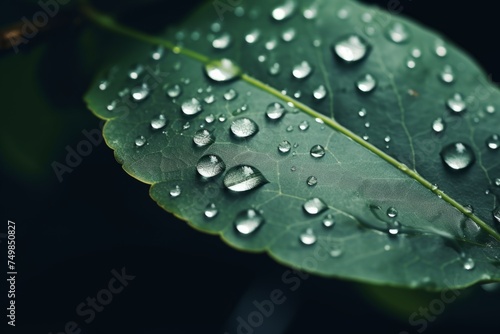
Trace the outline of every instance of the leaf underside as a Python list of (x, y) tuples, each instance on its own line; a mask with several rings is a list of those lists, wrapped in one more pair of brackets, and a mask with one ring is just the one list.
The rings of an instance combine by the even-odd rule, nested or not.
[[(127, 173), (151, 186), (151, 196), (160, 206), (201, 231), (216, 234), (233, 247), (246, 251), (267, 252), (280, 263), (316, 274), (389, 285), (433, 289), (467, 286), (480, 281), (500, 280), (500, 247), (495, 233), (488, 232), (419, 182), (388, 163), (378, 155), (299, 109), (286, 103), (266, 89), (244, 80), (217, 83), (207, 77), (202, 63), (183, 54), (166, 53), (158, 60), (151, 59), (153, 46), (131, 40), (130, 48), (102, 78), (109, 83), (103, 91), (95, 84), (85, 98), (96, 115), (108, 121), (103, 130), (106, 141)], [(349, 129), (421, 175), (459, 203), (473, 206), (475, 218), (494, 228), (493, 212), (498, 205), (499, 188), (493, 184), (500, 175), (499, 151), (488, 148), (485, 140), (499, 129), (499, 114), (485, 111), (486, 105), (500, 105), (499, 93), (470, 59), (455, 47), (446, 44), (446, 56), (437, 56), (435, 49), (441, 38), (411, 22), (348, 0), (299, 1), (291, 18), (277, 22), (270, 13), (284, 1), (246, 1), (235, 11), (216, 10), (212, 1), (197, 11), (180, 27), (168, 30), (163, 37), (212, 59), (229, 58), (239, 65), (245, 73), (290, 96)], [(354, 64), (345, 64), (332, 55), (332, 44), (350, 33), (360, 35), (373, 47), (366, 59)], [(268, 182), (250, 191), (234, 192), (224, 186), (223, 180), (229, 168), (244, 164), (258, 169)], [(452, 171), (443, 164), (439, 153), (447, 144), (463, 142), (473, 149), (476, 161), (466, 170)], [(226, 172), (209, 179), (200, 178), (196, 167), (200, 158), (209, 154), (218, 155), (226, 165)], [(243, 235), (235, 229), (235, 218), (248, 208), (261, 212), (264, 222), (254, 233)], [(260, 130), (246, 139), (235, 138), (230, 129), (234, 121), (245, 117), (254, 121)], [(402, 22), (410, 34), (407, 42), (395, 43), (388, 38), (387, 31), (395, 21)], [(456, 93), (462, 94), (467, 103), (467, 111), (457, 114), (446, 107), (446, 101)], [(196, 147), (192, 137), (202, 128), (210, 130), (216, 140), (210, 146)], [(376, 88), (368, 94), (358, 91), (355, 82), (368, 73), (378, 80)], [(318, 214), (308, 214), (302, 205), (311, 198), (320, 198), (329, 208)], [(274, 102), (282, 103), (287, 111), (279, 120), (270, 120), (264, 111)], [(301, 80), (292, 77), (292, 68), (304, 61), (312, 65), (312, 74)], [(186, 116), (180, 106), (193, 98), (201, 102), (203, 111), (193, 116)], [(144, 82), (151, 90), (148, 97), (139, 102), (132, 99), (130, 91)], [(222, 50), (212, 48), (212, 40), (225, 32), (231, 36), (230, 46)], [(446, 83), (438, 78), (447, 64), (455, 70), (454, 82)], [(137, 63), (146, 68), (138, 79), (130, 79), (128, 73)], [(155, 130), (150, 122), (161, 114), (167, 119), (166, 126)], [(320, 158), (311, 157), (310, 150), (316, 145), (323, 145), (326, 154)], [(433, 131), (432, 122), (441, 117), (447, 128), (438, 134)], [(257, 42), (249, 44), (244, 36), (255, 29), (261, 31)], [(318, 15), (306, 20), (301, 11), (316, 5)], [(285, 139), (293, 145), (288, 153), (281, 153), (277, 147)], [(172, 99), (166, 92), (175, 85), (180, 85), (181, 95)], [(325, 86), (326, 96), (318, 101), (312, 94), (321, 85)], [(282, 40), (282, 33), (295, 28), (295, 37), (289, 42)], [(218, 211), (212, 219), (203, 214), (212, 202)], [(330, 214), (336, 224), (326, 228), (322, 221)], [(280, 73), (271, 76), (269, 68), (279, 63)], [(229, 101), (223, 96), (231, 89), (238, 94)], [(265, 47), (270, 40), (277, 40), (277, 46), (271, 51)], [(395, 233), (388, 233), (396, 221), (402, 225)], [(389, 208), (397, 209), (396, 217), (386, 216)], [(303, 241), (305, 235), (316, 240), (307, 246)], [(317, 179), (317, 185), (306, 184), (311, 175)], [(305, 120), (310, 125), (304, 132), (299, 127)], [(421, 56), (412, 57), (414, 48), (420, 49)], [(407, 68), (408, 60), (414, 60), (414, 68)], [(366, 116), (360, 117), (358, 111), (366, 109)]]

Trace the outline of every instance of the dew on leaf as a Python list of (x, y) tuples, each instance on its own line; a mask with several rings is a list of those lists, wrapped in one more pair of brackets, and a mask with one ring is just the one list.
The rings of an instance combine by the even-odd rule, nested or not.
[(471, 166), (475, 161), (475, 156), (473, 151), (471, 147), (466, 144), (459, 142), (447, 145), (443, 148), (440, 153), (443, 163), (448, 167), (453, 170), (462, 170), (467, 168)]
[(204, 212), (204, 216), (210, 219), (213, 218), (218, 214), (218, 210), (215, 204), (213, 203), (209, 203), (205, 208)]
[(245, 35), (245, 41), (250, 44), (257, 42), (261, 34), (259, 29), (255, 29)]
[(280, 103), (276, 102), (272, 103), (271, 103), (267, 106), (266, 113), (267, 117), (272, 120), (277, 120), (281, 118), (285, 114), (286, 110), (284, 106)]
[(495, 113), (495, 107), (492, 105), (488, 105), (485, 107), (485, 111), (489, 114), (491, 114)]
[(437, 119), (433, 121), (432, 128), (435, 133), (440, 133), (444, 131), (446, 125), (442, 118), (437, 118)]
[(249, 235), (256, 231), (264, 222), (264, 218), (261, 213), (260, 213), (254, 209), (248, 209), (242, 211), (238, 213), (234, 221), (234, 225), (236, 230), (240, 233), (244, 235)]
[(151, 120), (150, 124), (152, 129), (157, 130), (162, 128), (166, 126), (167, 122), (167, 120), (163, 114), (160, 114)]
[(165, 51), (164, 47), (160, 46), (155, 46), (151, 54), (151, 58), (154, 60), (160, 60), (164, 55)]
[(114, 100), (106, 106), (106, 109), (109, 111), (113, 111), (115, 109), (118, 102), (117, 100)]
[(364, 93), (368, 93), (372, 91), (376, 88), (377, 82), (375, 78), (370, 74), (367, 74), (363, 76), (356, 82), (356, 88), (357, 86), (358, 90)]
[(311, 20), (316, 18), (318, 14), (318, 8), (315, 6), (313, 5), (309, 7), (304, 9), (302, 13), (304, 18), (308, 20)]
[(317, 240), (316, 236), (311, 228), (307, 228), (305, 232), (301, 233), (299, 237), (301, 243), (308, 246), (313, 245)]
[(500, 136), (496, 134), (493, 134), (487, 138), (486, 143), (487, 147), (492, 150), (497, 150), (500, 146)]
[(225, 100), (230, 101), (234, 100), (238, 95), (238, 94), (235, 89), (230, 89), (223, 94)]
[(282, 21), (291, 17), (293, 14), (295, 10), (296, 6), (296, 2), (293, 0), (287, 0), (282, 4), (274, 8), (271, 13), (274, 20), (278, 21)]
[(223, 160), (217, 155), (213, 154), (208, 154), (210, 155), (205, 155), (200, 158), (197, 163), (196, 168), (199, 174), (204, 177), (209, 178), (217, 176), (221, 174), (225, 170), (226, 166)]
[(319, 145), (314, 145), (310, 150), (310, 155), (315, 158), (322, 158), (325, 154), (325, 150), (323, 146)]
[(413, 59), (408, 59), (406, 62), (406, 67), (410, 69), (414, 69), (416, 66), (416, 61)]
[(398, 214), (398, 213), (397, 209), (393, 207), (390, 207), (388, 208), (386, 213), (389, 218), (395, 218)]
[(399, 22), (394, 22), (393, 24), (389, 25), (386, 31), (386, 34), (389, 39), (393, 42), (399, 44), (399, 43), (403, 43), (409, 40), (410, 36), (410, 32), (406, 26)]
[(166, 94), (171, 98), (175, 98), (179, 96), (182, 92), (182, 88), (177, 84), (173, 84), (175, 85), (170, 85), (165, 87)]
[(139, 78), (139, 76), (143, 73), (145, 69), (144, 68), (141, 64), (134, 64), (130, 69), (128, 73), (128, 77), (131, 79), (135, 80)]
[(417, 59), (421, 57), (422, 53), (420, 49), (418, 48), (413, 48), (411, 51), (411, 56)]
[(300, 79), (304, 79), (308, 77), (311, 74), (313, 69), (311, 65), (306, 61), (302, 61), (301, 63), (294, 66), (292, 72), (292, 74), (295, 78)]
[(296, 34), (296, 31), (292, 26), (284, 31), (283, 32), (281, 36), (282, 40), (286, 42), (290, 42), (295, 38)]
[(212, 42), (212, 44), (213, 48), (221, 50), (228, 48), (232, 40), (231, 36), (230, 34), (226, 32), (215, 38)]
[(225, 187), (232, 191), (237, 192), (243, 192), (251, 190), (268, 183), (267, 180), (257, 168), (247, 165), (238, 165), (228, 170), (224, 178), (224, 183)]
[(145, 137), (141, 135), (142, 136), (138, 136), (135, 140), (135, 144), (137, 147), (141, 147), (145, 145), (147, 142)]
[(273, 38), (274, 39), (272, 39), (265, 43), (265, 48), (269, 51), (271, 51), (275, 49), (278, 43), (278, 41), (277, 40)]
[(367, 114), (367, 112), (365, 108), (361, 108), (358, 112), (358, 116), (362, 118), (364, 118)]
[(203, 129), (201, 129), (196, 131), (195, 135), (193, 137), (193, 141), (197, 147), (204, 147), (210, 145), (215, 142), (215, 137), (209, 130)]
[(278, 150), (282, 153), (289, 153), (291, 149), (291, 143), (289, 141), (285, 140), (284, 140), (280, 142), (278, 146)]
[(347, 63), (354, 63), (360, 61), (366, 57), (371, 50), (371, 46), (361, 37), (357, 35), (352, 34), (342, 38), (336, 42), (333, 46), (333, 50), (338, 57), (342, 60)]
[(134, 88), (132, 88), (130, 92), (133, 99), (134, 100), (138, 102), (142, 101), (148, 97), (150, 93), (150, 91), (149, 86), (145, 83), (139, 86), (135, 86)]
[(203, 108), (199, 100), (195, 98), (191, 98), (191, 99), (186, 101), (182, 103), (181, 108), (181, 109), (184, 114), (189, 116), (197, 114), (203, 110)]
[(298, 126), (301, 131), (306, 131), (309, 127), (309, 122), (307, 121), (302, 121), (300, 124), (299, 122), (299, 126)]
[(439, 57), (444, 57), (447, 55), (448, 51), (444, 42), (445, 41), (440, 40), (436, 40), (434, 44), (434, 50), (435, 54)]
[(254, 121), (248, 118), (241, 118), (232, 122), (231, 127), (231, 132), (238, 138), (246, 138), (250, 137), (254, 135), (259, 131), (259, 127), (258, 126)]
[(310, 186), (315, 186), (318, 182), (317, 178), (314, 176), (309, 176), (306, 181), (307, 185)]
[(328, 214), (323, 218), (322, 223), (322, 225), (327, 228), (333, 227), (335, 224), (335, 220), (333, 216), (334, 215)]
[(445, 83), (453, 83), (455, 78), (454, 72), (452, 67), (449, 65), (445, 65), (439, 76), (441, 80)]
[(215, 120), (215, 116), (212, 114), (210, 114), (205, 117), (205, 122), (209, 124), (213, 123)]
[(175, 198), (176, 197), (180, 196), (181, 194), (181, 189), (179, 185), (174, 186), (172, 189), (171, 189), (169, 193), (171, 197)]
[(212, 94), (209, 95), (204, 98), (204, 102), (208, 104), (213, 104), (211, 103), (215, 102), (215, 96)]
[(225, 58), (220, 59), (211, 61), (205, 65), (205, 71), (208, 77), (214, 81), (219, 82), (226, 82), (236, 78), (241, 74), (241, 70), (232, 60)]
[(303, 205), (303, 210), (304, 208), (305, 212), (311, 215), (315, 215), (325, 211), (328, 207), (324, 201), (318, 198), (311, 198), (306, 201)]
[(313, 92), (313, 97), (317, 100), (321, 100), (325, 98), (327, 93), (326, 89), (324, 85), (319, 85)]
[(473, 259), (471, 258), (466, 258), (463, 264), (463, 268), (468, 271), (473, 270), (475, 267), (475, 263)]
[(109, 85), (109, 81), (107, 80), (103, 80), (101, 81), (100, 81), (98, 86), (99, 90), (103, 91), (107, 89)]
[(273, 63), (269, 68), (269, 74), (271, 74), (273, 76), (278, 75), (280, 72), (281, 67), (279, 63), (275, 62), (277, 63)]
[(460, 93), (456, 93), (446, 101), (446, 103), (447, 107), (453, 112), (459, 114), (465, 111), (467, 107), (466, 101), (465, 101), (463, 97)]

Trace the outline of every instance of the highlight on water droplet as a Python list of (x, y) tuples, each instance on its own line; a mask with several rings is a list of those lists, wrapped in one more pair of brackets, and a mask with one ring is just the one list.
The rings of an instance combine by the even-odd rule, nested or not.
[(463, 170), (471, 166), (475, 161), (475, 154), (470, 146), (461, 142), (457, 142), (448, 145), (443, 148), (440, 153), (443, 163), (448, 167), (453, 170)]
[(226, 168), (224, 161), (217, 155), (213, 154), (209, 154), (201, 157), (198, 161), (196, 167), (197, 170), (200, 175), (206, 178), (211, 178), (220, 175)]
[(168, 85), (165, 85), (164, 89), (168, 97), (169, 96), (171, 98), (177, 98), (182, 93), (182, 89), (181, 88), (178, 84), (170, 85), (166, 84)]
[(307, 185), (309, 186), (313, 186), (317, 185), (318, 181), (316, 177), (314, 176), (309, 176), (306, 181)]
[(489, 149), (493, 150), (497, 150), (500, 146), (500, 136), (496, 134), (493, 134), (486, 139), (486, 144)]
[(475, 267), (475, 263), (473, 259), (471, 258), (466, 258), (463, 264), (463, 268), (468, 271), (473, 270)]
[(273, 19), (277, 21), (282, 21), (291, 17), (293, 14), (295, 10), (296, 6), (296, 4), (294, 0), (286, 0), (284, 3), (279, 6), (278, 6), (273, 9), (271, 14)]
[(309, 62), (305, 61), (302, 61), (301, 63), (294, 66), (292, 72), (292, 74), (295, 78), (300, 79), (304, 79), (308, 77), (312, 72), (313, 69)]
[(136, 138), (134, 142), (137, 147), (141, 147), (145, 145), (147, 142), (145, 137), (141, 135)]
[(233, 89), (229, 89), (223, 95), (225, 100), (230, 101), (234, 100), (238, 95), (238, 93)]
[(452, 67), (449, 65), (445, 65), (439, 76), (441, 80), (445, 83), (453, 83), (455, 78), (454, 72)]
[(256, 134), (259, 130), (259, 128), (257, 124), (252, 120), (248, 118), (239, 118), (232, 122), (230, 129), (231, 129), (232, 134), (238, 138), (247, 138), (252, 136)]
[(310, 155), (315, 158), (322, 158), (325, 154), (326, 153), (324, 147), (320, 145), (314, 145), (310, 150)]
[(210, 219), (213, 218), (218, 214), (218, 210), (215, 204), (213, 203), (209, 203), (205, 208), (204, 212), (204, 216)]
[(317, 100), (321, 100), (325, 98), (327, 94), (327, 93), (326, 89), (324, 85), (319, 85), (313, 92), (313, 97)]
[(315, 215), (320, 213), (323, 212), (328, 209), (327, 205), (324, 201), (316, 197), (314, 198), (308, 199), (303, 205), (303, 210), (304, 208), (305, 212), (311, 215)]
[(309, 122), (307, 121), (302, 121), (300, 124), (299, 122), (299, 126), (298, 126), (301, 131), (306, 131), (309, 127)]
[(220, 50), (224, 50), (224, 49), (228, 48), (232, 40), (231, 35), (228, 33), (226, 32), (217, 37), (212, 41), (212, 44), (213, 48)]
[(315, 242), (316, 244), (317, 239), (312, 229), (311, 228), (307, 228), (306, 231), (300, 234), (299, 239), (302, 244), (309, 246), (314, 244)]
[(340, 39), (333, 45), (332, 49), (336, 56), (346, 63), (353, 63), (358, 62), (366, 58), (369, 53), (371, 49), (371, 45), (367, 43), (365, 39), (360, 36), (354, 34), (350, 34), (352, 35), (345, 36)]
[(138, 102), (142, 101), (148, 97), (150, 93), (150, 91), (149, 86), (145, 83), (143, 83), (143, 84), (139, 86), (135, 86), (135, 87), (131, 89), (130, 93), (132, 97), (133, 100)]
[(456, 93), (446, 101), (446, 103), (447, 107), (453, 112), (457, 114), (459, 114), (465, 111), (467, 107), (466, 101), (465, 101), (463, 97), (460, 93)]
[(175, 186), (171, 189), (169, 193), (171, 197), (175, 198), (181, 195), (181, 189), (179, 185), (177, 185)]
[(386, 212), (388, 217), (390, 218), (394, 218), (397, 217), (398, 213), (397, 209), (393, 207), (389, 207)]
[(278, 148), (279, 152), (284, 153), (289, 153), (291, 149), (291, 143), (289, 141), (285, 140), (284, 140), (279, 143)]
[(152, 129), (157, 130), (162, 128), (166, 126), (167, 122), (167, 120), (166, 118), (162, 113), (151, 120), (150, 124)]
[(225, 82), (230, 81), (238, 77), (241, 73), (241, 69), (231, 60), (226, 58), (220, 59), (211, 61), (205, 65), (205, 72), (210, 79), (217, 82)]
[(322, 225), (326, 228), (330, 228), (334, 226), (335, 224), (335, 220), (333, 216), (334, 215), (328, 214), (323, 218), (322, 223)]
[(372, 91), (376, 88), (377, 82), (375, 78), (370, 74), (367, 74), (358, 79), (356, 83), (356, 88), (357, 86), (358, 90), (364, 93), (368, 93)]
[(224, 178), (224, 184), (226, 188), (232, 191), (237, 192), (243, 192), (247, 191), (252, 190), (265, 184), (269, 182), (262, 174), (258, 169), (252, 166), (246, 165), (237, 165), (237, 166), (230, 168), (227, 172)]
[(234, 225), (236, 230), (240, 233), (244, 235), (249, 235), (257, 231), (260, 226), (265, 222), (264, 218), (262, 214), (254, 209), (248, 209), (242, 211), (238, 213), (234, 221)]
[(206, 129), (201, 129), (196, 131), (193, 137), (193, 141), (196, 146), (201, 147), (205, 147), (215, 142), (215, 137), (212, 132)]
[(203, 107), (198, 99), (194, 98), (190, 98), (192, 99), (186, 101), (181, 105), (181, 109), (184, 114), (190, 116), (195, 115), (202, 111)]
[(440, 133), (444, 131), (445, 129), (446, 124), (443, 120), (442, 118), (438, 118), (433, 122), (432, 126), (432, 130), (433, 129), (435, 133)]
[(284, 106), (280, 103), (276, 102), (272, 103), (271, 103), (267, 106), (266, 113), (267, 117), (272, 120), (277, 120), (281, 118), (285, 114), (286, 110)]
[(410, 33), (408, 29), (403, 23), (399, 22), (395, 22), (391, 24), (387, 28), (386, 32), (386, 36), (393, 42), (398, 44), (403, 43), (409, 40), (410, 36)]

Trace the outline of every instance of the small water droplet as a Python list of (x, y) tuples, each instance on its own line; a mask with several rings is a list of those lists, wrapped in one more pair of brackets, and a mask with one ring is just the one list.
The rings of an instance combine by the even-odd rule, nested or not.
[(221, 32), (220, 31), (222, 27), (220, 22), (213, 22), (210, 27), (211, 31), (215, 33)]
[(391, 250), (391, 246), (389, 245), (385, 245), (384, 248), (385, 251), (387, 251)]
[(309, 246), (314, 244), (315, 242), (316, 244), (317, 239), (311, 228), (307, 228), (306, 231), (300, 234), (299, 238), (302, 244)]
[(212, 154), (202, 156), (198, 161), (196, 168), (199, 174), (204, 177), (209, 178), (217, 176), (221, 174), (226, 168), (226, 166), (222, 159), (218, 155)]
[(209, 219), (213, 218), (218, 214), (218, 210), (215, 204), (213, 203), (209, 203), (205, 208), (204, 213), (205, 217), (209, 218)]
[(473, 164), (475, 160), (475, 156), (473, 150), (466, 144), (459, 142), (447, 145), (443, 148), (440, 153), (442, 160), (444, 164), (453, 170), (462, 170), (469, 167)]
[(326, 97), (327, 92), (325, 86), (323, 85), (319, 85), (313, 92), (313, 96), (316, 100), (320, 100)]
[(399, 22), (395, 22), (389, 26), (386, 33), (388, 38), (395, 43), (403, 43), (409, 40), (410, 36), (410, 32), (406, 26)]
[(197, 114), (203, 110), (203, 108), (199, 100), (195, 98), (191, 98), (190, 100), (186, 101), (181, 105), (181, 109), (184, 114), (189, 116)]
[(289, 169), (293, 172), (295, 172), (297, 170), (296, 166), (293, 166)]
[(190, 128), (191, 126), (190, 122), (188, 121), (183, 125), (182, 129), (183, 127), (183, 130), (186, 130)]
[(494, 209), (492, 213), (493, 217), (496, 221), (497, 224), (500, 224), (500, 206), (498, 206), (498, 207)]
[(300, 124), (299, 122), (299, 126), (298, 126), (301, 131), (306, 131), (309, 127), (309, 122), (307, 121), (302, 121)]
[(230, 101), (234, 100), (238, 95), (238, 94), (234, 89), (230, 89), (223, 94), (225, 100)]
[(464, 205), (464, 209), (466, 213), (471, 214), (475, 211), (474, 210), (473, 206), (468, 204), (469, 205)]
[(446, 83), (450, 83), (454, 82), (455, 77), (453, 69), (450, 65), (445, 65), (439, 76), (442, 81)]
[(148, 97), (150, 93), (150, 90), (147, 84), (145, 83), (141, 85), (133, 88), (132, 88), (130, 92), (133, 99), (134, 100), (138, 102), (142, 101)]
[(238, 165), (228, 170), (224, 178), (224, 184), (226, 188), (235, 192), (242, 192), (252, 190), (269, 182), (267, 180), (257, 168), (247, 165)]
[(406, 67), (410, 69), (414, 69), (416, 66), (417, 65), (415, 60), (410, 58), (406, 62)]
[(447, 55), (448, 51), (444, 42), (445, 41), (440, 40), (436, 40), (434, 45), (434, 49), (435, 53), (438, 57), (444, 57)]
[(254, 232), (263, 224), (265, 220), (261, 213), (253, 209), (247, 209), (249, 210), (244, 210), (238, 213), (235, 219), (234, 224), (235, 227), (238, 232), (244, 235), (248, 235)]
[(260, 36), (260, 31), (259, 29), (255, 29), (245, 35), (245, 41), (250, 44), (257, 42)]
[(393, 221), (395, 222), (388, 223), (388, 233), (391, 235), (396, 235), (400, 232), (401, 224), (397, 221)]
[(296, 5), (295, 1), (291, 0), (286, 0), (282, 5), (275, 7), (272, 11), (272, 16), (274, 20), (278, 21), (282, 21), (291, 17), (295, 11)]
[(141, 64), (136, 64), (132, 66), (128, 73), (129, 78), (134, 80), (138, 79), (140, 75), (144, 72), (145, 69), (144, 68)]
[(135, 144), (137, 147), (141, 147), (145, 145), (147, 142), (144, 136), (140, 135), (142, 136), (138, 136), (135, 140)]
[(278, 43), (278, 41), (277, 40), (273, 38), (274, 39), (272, 39), (265, 43), (265, 48), (269, 51), (271, 51), (275, 49)]
[(475, 267), (475, 263), (473, 259), (471, 258), (466, 258), (463, 264), (463, 268), (468, 271), (473, 270)]
[(387, 216), (391, 218), (395, 218), (398, 214), (398, 213), (397, 209), (393, 207), (389, 207), (386, 212)]
[(347, 63), (354, 63), (359, 61), (365, 58), (371, 50), (371, 46), (361, 37), (357, 35), (352, 34), (342, 38), (333, 45), (333, 50), (338, 57), (342, 60)]
[(369, 136), (365, 134), (365, 135), (362, 136), (363, 140), (368, 141), (369, 141)]
[(247, 138), (252, 136), (256, 134), (259, 130), (259, 128), (257, 124), (252, 120), (248, 118), (241, 118), (232, 122), (231, 127), (231, 132), (238, 138)]
[(496, 178), (494, 182), (495, 186), (500, 187), (500, 178)]
[(309, 176), (306, 181), (307, 185), (309, 186), (313, 186), (317, 185), (318, 181), (316, 177), (314, 176)]
[(367, 114), (367, 112), (365, 108), (363, 108), (359, 110), (358, 113), (359, 117), (364, 118)]
[(118, 102), (117, 100), (114, 100), (106, 106), (106, 109), (109, 111), (113, 111), (116, 107)]
[(286, 111), (285, 107), (281, 104), (277, 102), (275, 102), (268, 105), (266, 110), (266, 114), (269, 119), (273, 120), (277, 120), (281, 118), (285, 113)]
[(241, 70), (233, 61), (229, 59), (224, 58), (219, 60), (214, 60), (210, 62), (205, 65), (205, 71), (208, 77), (213, 80), (217, 82), (226, 82), (234, 79), (241, 74)]
[(104, 80), (100, 81), (100, 82), (98, 86), (99, 90), (103, 91), (107, 89), (109, 85), (109, 81), (105, 80)]
[(160, 46), (155, 46), (151, 54), (151, 58), (154, 60), (160, 60), (163, 56), (165, 52), (165, 51), (164, 47)]
[(291, 42), (295, 37), (296, 35), (296, 31), (292, 26), (284, 31), (283, 32), (281, 36), (283, 41), (287, 42)]
[(325, 150), (323, 146), (319, 145), (316, 145), (312, 147), (310, 151), (310, 155), (315, 158), (322, 158), (325, 154)]
[(363, 76), (356, 82), (356, 86), (361, 92), (366, 93), (370, 92), (374, 90), (377, 84), (377, 82), (375, 78), (371, 75), (367, 74)]
[(411, 51), (412, 58), (413, 57), (417, 59), (421, 57), (422, 53), (420, 49), (418, 48), (413, 48)]
[(182, 91), (181, 87), (177, 84), (169, 86), (166, 86), (166, 94), (171, 98), (177, 98), (182, 92)]
[(312, 198), (308, 200), (303, 204), (303, 208), (308, 214), (312, 215), (315, 215), (320, 213), (328, 209), (326, 203), (322, 200), (318, 198)]
[(335, 220), (333, 216), (334, 215), (328, 214), (323, 218), (322, 223), (322, 225), (327, 228), (333, 227), (335, 224)]
[(215, 116), (212, 114), (209, 115), (205, 117), (205, 122), (209, 124), (213, 123), (215, 120)]
[(500, 146), (500, 136), (496, 134), (493, 134), (487, 138), (486, 143), (487, 147), (492, 150), (497, 150)]
[(278, 150), (282, 153), (289, 153), (291, 149), (291, 143), (289, 141), (285, 140), (284, 140), (278, 144)]
[(454, 95), (447, 100), (446, 104), (449, 109), (455, 113), (459, 114), (465, 111), (467, 107), (466, 101), (464, 100), (463, 96), (459, 93), (455, 93)]
[(167, 120), (163, 114), (161, 114), (156, 117), (152, 119), (150, 123), (151, 127), (155, 130), (160, 129), (166, 126), (167, 122)]
[(344, 8), (339, 9), (337, 13), (337, 17), (340, 19), (344, 20), (348, 18), (350, 13), (350, 11), (349, 9), (344, 7)]
[(445, 129), (446, 125), (442, 118), (438, 118), (433, 122), (432, 126), (432, 130), (433, 128), (434, 132), (439, 133), (443, 132)]
[(273, 63), (269, 68), (269, 74), (273, 75), (274, 76), (279, 74), (280, 72), (280, 68), (281, 68), (280, 64), (276, 62), (277, 63)]
[(305, 19), (310, 20), (314, 19), (317, 17), (318, 13), (318, 9), (317, 7), (313, 5), (303, 10), (303, 15)]
[(292, 75), (296, 78), (299, 79), (303, 79), (307, 77), (311, 74), (313, 69), (310, 64), (306, 61), (303, 61), (299, 64), (294, 66), (292, 71)]
[(197, 130), (193, 138), (193, 141), (196, 146), (200, 147), (204, 147), (210, 145), (215, 142), (215, 137), (209, 130), (203, 129), (199, 129), (201, 130)]
[(226, 116), (222, 114), (218, 116), (218, 119), (220, 123), (224, 123), (226, 120)]
[(174, 198), (175, 198), (181, 195), (181, 189), (179, 185), (177, 185), (171, 189), (170, 192), (170, 196)]
[(222, 50), (228, 48), (232, 40), (231, 35), (228, 33), (226, 32), (217, 37), (212, 41), (212, 44), (213, 48), (220, 50)]
[(204, 102), (208, 104), (213, 104), (211, 103), (215, 102), (215, 96), (212, 94), (209, 95), (204, 98)]
[(391, 141), (391, 137), (390, 136), (386, 136), (384, 139), (384, 142), (389, 143)]
[(293, 126), (291, 125), (289, 125), (286, 129), (287, 132), (292, 132), (293, 130)]

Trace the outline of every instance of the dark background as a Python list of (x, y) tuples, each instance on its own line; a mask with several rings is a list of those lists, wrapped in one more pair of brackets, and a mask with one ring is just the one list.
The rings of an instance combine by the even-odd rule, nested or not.
[[(0, 233), (5, 233), (8, 219), (17, 222), (17, 325), (13, 333), (60, 333), (69, 321), (76, 321), (83, 333), (237, 333), (237, 316), (247, 317), (255, 308), (251, 301), (267, 299), (274, 288), (283, 290), (287, 299), (254, 333), (399, 333), (404, 330), (415, 334), (419, 328), (408, 323), (408, 316), (441, 296), (420, 292), (373, 287), (355, 283), (311, 277), (297, 280), (301, 286), (293, 293), (280, 277), (289, 270), (277, 264), (265, 255), (245, 254), (232, 249), (215, 237), (199, 233), (160, 209), (148, 196), (148, 187), (128, 176), (114, 159), (112, 151), (103, 143), (94, 147), (92, 153), (59, 183), (50, 165), (54, 161), (64, 162), (67, 145), (74, 148), (84, 139), (83, 130), (98, 129), (99, 121), (83, 106), (82, 97), (109, 50), (104, 47), (94, 49), (86, 56), (86, 28), (84, 24), (64, 26), (20, 48), (20, 53), (5, 52), (0, 53), (0, 162), (1, 218)], [(447, 36), (477, 60), (494, 81), (500, 80), (500, 48), (497, 42), (497, 15), (494, 5), (486, 1), (469, 2), (418, 0), (401, 0), (402, 13)], [(439, 333), (444, 331), (498, 333), (498, 294), (475, 287), (462, 292), (455, 302), (447, 304), (442, 314), (429, 323), (426, 333)], [(122, 12), (121, 17), (130, 24), (152, 32), (179, 18), (198, 1), (143, 1), (140, 7), (134, 7), (133, 1), (100, 1), (111, 12)], [(112, 276), (111, 270), (124, 268), (134, 279), (88, 324), (76, 312), (76, 306), (106, 287)], [(0, 28), (40, 10), (35, 1), (12, 1), (2, 1), (0, 8)], [(0, 234), (1, 262), (1, 301), (5, 301), (6, 237)], [(387, 8), (387, 0), (365, 2)], [(104, 45), (113, 45), (113, 40), (104, 40)], [(2, 304), (2, 325), (6, 320)]]

